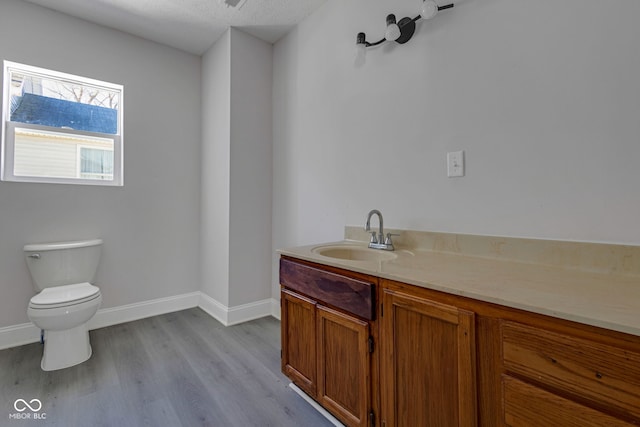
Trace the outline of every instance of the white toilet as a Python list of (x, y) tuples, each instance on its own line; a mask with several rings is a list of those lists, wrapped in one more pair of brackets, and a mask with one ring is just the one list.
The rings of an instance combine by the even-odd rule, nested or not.
[(28, 317), (34, 324), (45, 332), (44, 351), (41, 367), (44, 371), (49, 371), (66, 368), (83, 362), (89, 359), (92, 353), (87, 326), (87, 322), (95, 315), (102, 301), (102, 296), (99, 288), (89, 283), (93, 281), (101, 255), (102, 239), (69, 242), (25, 245), (24, 250), (28, 267), (36, 289), (39, 293), (31, 298), (28, 308)]

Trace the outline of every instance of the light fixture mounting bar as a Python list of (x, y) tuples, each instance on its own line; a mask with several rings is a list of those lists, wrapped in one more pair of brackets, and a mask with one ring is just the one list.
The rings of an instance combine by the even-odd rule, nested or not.
[[(412, 18), (406, 17), (401, 19), (397, 24), (400, 30), (401, 34), (399, 38), (394, 41), (400, 44), (404, 44), (411, 39), (415, 31), (415, 23), (423, 17), (420, 15), (415, 16), (417, 17)], [(387, 41), (385, 37), (375, 42), (368, 42), (365, 37), (362, 37), (363, 43), (365, 47), (373, 47), (381, 44), (386, 41)], [(444, 10), (449, 9), (454, 7), (453, 3), (445, 5), (436, 7), (438, 12)], [(358, 33), (363, 35), (365, 33)], [(360, 37), (358, 40), (360, 41)]]

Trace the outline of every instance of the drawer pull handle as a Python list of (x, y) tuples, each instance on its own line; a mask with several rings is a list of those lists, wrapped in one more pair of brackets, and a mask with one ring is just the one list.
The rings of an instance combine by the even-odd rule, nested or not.
[(596, 371), (595, 374), (596, 378), (601, 379), (602, 379), (603, 375), (599, 372)]

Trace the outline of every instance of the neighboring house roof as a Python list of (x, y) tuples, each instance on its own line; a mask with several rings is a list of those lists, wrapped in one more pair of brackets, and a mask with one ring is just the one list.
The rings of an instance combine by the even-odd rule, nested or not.
[(79, 130), (111, 134), (117, 134), (117, 110), (103, 107), (26, 93), (20, 97), (16, 97), (17, 105), (11, 114), (11, 121), (32, 124), (36, 124), (60, 128), (64, 127)]

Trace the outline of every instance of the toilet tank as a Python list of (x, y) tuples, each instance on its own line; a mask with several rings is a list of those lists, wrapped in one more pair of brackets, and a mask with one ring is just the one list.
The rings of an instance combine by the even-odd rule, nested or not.
[(100, 258), (103, 240), (99, 239), (78, 241), (36, 244), (29, 244), (24, 246), (26, 261), (37, 292), (50, 287), (86, 282), (93, 283)]

